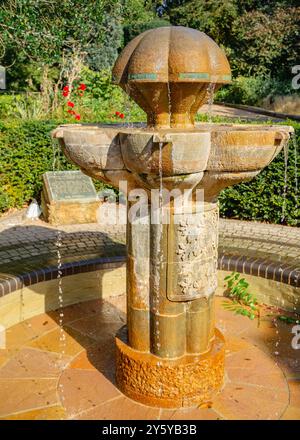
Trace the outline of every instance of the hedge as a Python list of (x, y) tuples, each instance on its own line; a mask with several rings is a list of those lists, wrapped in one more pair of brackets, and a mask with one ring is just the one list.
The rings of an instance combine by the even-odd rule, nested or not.
[[(0, 122), (0, 213), (12, 207), (19, 208), (23, 206), (33, 198), (39, 199), (42, 186), (42, 173), (53, 169), (53, 162), (56, 158), (56, 166), (63, 170), (76, 168), (66, 160), (64, 156), (58, 153), (57, 143), (51, 139), (50, 132), (60, 123), (56, 121), (11, 121)], [(251, 182), (241, 184), (225, 189), (220, 195), (220, 214), (224, 217), (263, 221), (281, 224), (284, 186), (284, 155), (282, 151), (274, 161)], [(289, 151), (289, 160), (287, 186), (285, 224), (296, 225), (300, 224), (299, 196), (296, 192), (295, 175), (295, 154), (294, 147), (291, 141)], [(298, 143), (297, 149), (299, 155), (300, 125), (288, 121), (287, 123), (294, 126)], [(97, 187), (101, 187), (101, 183), (97, 183)], [(299, 156), (298, 173), (300, 163)]]

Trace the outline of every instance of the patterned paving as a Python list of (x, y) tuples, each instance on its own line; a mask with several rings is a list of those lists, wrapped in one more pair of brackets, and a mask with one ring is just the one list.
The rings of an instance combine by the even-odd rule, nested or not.
[(266, 316), (262, 318), (259, 328), (256, 323), (244, 317), (232, 315), (220, 306), (221, 299), (217, 299), (217, 325), (226, 336), (226, 375), (223, 390), (214, 400), (200, 407), (186, 410), (166, 410), (148, 407), (137, 403), (123, 396), (115, 386), (114, 373), (114, 335), (116, 330), (125, 323), (125, 297), (114, 297), (109, 302), (91, 301), (64, 308), (63, 330), (58, 326), (59, 317), (57, 312), (40, 315), (10, 328), (7, 333), (7, 349), (0, 351), (0, 419), (112, 419), (116, 420), (159, 419), (163, 420), (194, 419), (204, 420), (227, 419), (300, 419), (300, 366), (299, 353), (291, 347), (292, 334), (291, 327), (283, 323), (276, 327), (270, 318)]

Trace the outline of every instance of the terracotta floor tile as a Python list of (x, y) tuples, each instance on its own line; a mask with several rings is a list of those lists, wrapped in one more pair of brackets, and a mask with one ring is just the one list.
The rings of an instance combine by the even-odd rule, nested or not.
[[(77, 354), (85, 348), (91, 345), (94, 341), (86, 335), (83, 335), (75, 330), (68, 327), (62, 334), (60, 329), (54, 330), (28, 344), (29, 347), (33, 347), (42, 350), (59, 353), (63, 353), (68, 356), (73, 356)], [(65, 336), (65, 340), (62, 340), (63, 335)]]
[(84, 420), (105, 420), (109, 419), (114, 420), (157, 420), (159, 416), (159, 409), (146, 406), (137, 403), (125, 397), (119, 397), (97, 407), (92, 409), (85, 413), (78, 416), (77, 419)]
[(80, 303), (80, 308), (85, 310), (86, 315), (91, 315), (93, 314), (98, 315), (102, 322), (106, 322), (117, 321), (125, 322), (126, 318), (126, 314), (121, 310), (119, 306), (120, 300), (114, 303), (113, 298), (107, 301), (105, 300), (94, 300), (83, 303)]
[(31, 410), (35, 408), (44, 407), (57, 404), (57, 396), (56, 389), (57, 379), (8, 379), (0, 379), (0, 416), (5, 416), (12, 413)]
[(8, 417), (0, 418), (0, 420), (58, 420), (65, 419), (65, 410), (60, 406), (50, 406), (52, 407), (43, 408), (30, 411), (26, 412), (23, 412), (7, 416)]
[(66, 329), (69, 328), (73, 329), (96, 340), (106, 339), (108, 337), (114, 337), (120, 327), (121, 327), (125, 324), (120, 321), (113, 321), (105, 322), (107, 321), (102, 321), (100, 315), (95, 315), (97, 316), (92, 316), (84, 318), (73, 322), (66, 326)]
[(236, 315), (233, 313), (224, 309), (221, 304), (225, 300), (222, 298), (216, 298), (216, 326), (226, 337), (231, 335), (236, 336), (243, 334), (247, 330), (251, 328), (256, 326), (255, 322), (241, 315)]
[(74, 417), (78, 413), (92, 408), (112, 398), (120, 395), (120, 392), (116, 388), (104, 375), (97, 371), (73, 369), (68, 369), (63, 372), (59, 382), (58, 390), (60, 398), (64, 406), (69, 417)]
[(70, 362), (69, 368), (95, 370), (102, 372), (115, 385), (115, 351), (114, 346), (115, 342), (113, 337), (112, 339), (104, 341), (92, 346), (86, 350), (82, 352)]
[(115, 307), (120, 311), (126, 314), (126, 295), (124, 294), (125, 295), (121, 295), (114, 297), (112, 297), (108, 298), (109, 303), (113, 305)]
[(218, 420), (222, 418), (211, 409), (192, 408), (194, 409), (171, 410), (162, 410), (160, 417), (160, 420)]
[(226, 353), (227, 355), (231, 355), (233, 353), (250, 348), (252, 345), (248, 342), (246, 340), (233, 336), (227, 336), (225, 340), (225, 347)]
[[(69, 305), (71, 306), (64, 307), (63, 312), (64, 316), (63, 317), (63, 322), (64, 324), (68, 324), (70, 322), (75, 321), (78, 319), (84, 318), (85, 316), (93, 313), (93, 310), (95, 314), (96, 312), (96, 305), (90, 306), (91, 301), (87, 301), (87, 302), (75, 304)], [(50, 317), (50, 318), (57, 322), (59, 322), (60, 317), (59, 316), (60, 312), (59, 310), (55, 310), (47, 313)], [(89, 314), (87, 311), (88, 307), (92, 309)]]
[(13, 350), (5, 349), (0, 349), (0, 368), (7, 363), (8, 360), (13, 357), (18, 350), (17, 349)]
[(276, 420), (281, 416), (288, 403), (288, 391), (281, 391), (250, 385), (243, 385), (236, 383), (231, 383), (226, 385), (220, 394), (214, 400), (212, 408), (216, 410), (216, 412), (226, 419), (235, 420)]
[(259, 385), (265, 387), (286, 390), (287, 386), (286, 380), (282, 372), (270, 358), (267, 354), (257, 348), (254, 347), (249, 349), (243, 350), (232, 354), (227, 357), (225, 366), (228, 377), (230, 381), (238, 382), (248, 384)]
[(264, 351), (273, 355), (277, 352), (282, 356), (293, 355), (298, 351), (293, 349), (291, 344), (293, 336), (294, 336), (291, 332), (293, 325), (288, 325), (280, 321), (274, 324), (274, 323), (270, 321), (266, 321), (262, 320), (260, 326), (257, 330), (253, 328), (247, 330), (247, 332), (243, 335), (250, 343), (258, 345), (262, 345)]
[(300, 380), (296, 381), (297, 380), (289, 380), (288, 383), (290, 394), (290, 405), (295, 407), (299, 407), (300, 409)]
[(300, 408), (298, 407), (289, 406), (281, 418), (281, 420), (300, 420)]
[[(122, 323), (125, 319), (125, 315), (119, 309), (109, 302), (103, 300), (97, 299), (95, 300), (87, 301), (65, 307), (63, 310), (63, 323), (68, 324), (86, 317), (90, 317), (98, 315), (100, 320), (103, 322), (109, 322), (121, 319)], [(48, 315), (55, 321), (59, 322), (59, 316), (60, 310), (48, 312)]]
[(84, 350), (75, 357), (69, 365), (69, 368), (74, 369), (94, 370), (96, 369), (96, 368), (93, 362), (88, 354), (86, 350)]
[(18, 324), (11, 327), (6, 330), (6, 341), (7, 347), (11, 349), (15, 348), (19, 348), (21, 347), (25, 344), (29, 343), (38, 337), (38, 335), (34, 330), (33, 328), (28, 326), (28, 323), (23, 322)]
[(48, 314), (44, 313), (33, 317), (28, 320), (24, 321), (24, 324), (32, 328), (34, 332), (37, 336), (39, 336), (45, 333), (58, 327), (59, 326), (58, 322), (51, 318)]
[(64, 356), (63, 357), (55, 353), (45, 352), (35, 349), (23, 348), (0, 369), (0, 378), (34, 377), (39, 378), (46, 377), (44, 378), (58, 377), (61, 371), (72, 358)]

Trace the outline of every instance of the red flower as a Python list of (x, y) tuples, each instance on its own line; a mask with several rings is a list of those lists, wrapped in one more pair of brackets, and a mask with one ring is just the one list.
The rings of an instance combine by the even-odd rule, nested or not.
[(118, 116), (122, 119), (124, 119), (125, 115), (122, 113)]
[(63, 94), (64, 97), (67, 97), (69, 95), (69, 91), (65, 90), (64, 90), (62, 94)]
[(87, 87), (84, 83), (81, 83), (78, 88), (80, 90), (85, 91)]
[(117, 110), (115, 113), (116, 116), (119, 116), (120, 114), (119, 110), (118, 112)]
[(82, 117), (78, 114), (76, 114), (75, 117), (76, 120), (80, 120), (81, 118)]
[(72, 108), (74, 107), (74, 103), (70, 101), (68, 101), (67, 103), (67, 107), (68, 106)]
[(69, 86), (68, 85), (63, 87), (63, 91), (69, 92)]
[(75, 111), (70, 109), (69, 109), (66, 111), (70, 114), (74, 115), (75, 113)]

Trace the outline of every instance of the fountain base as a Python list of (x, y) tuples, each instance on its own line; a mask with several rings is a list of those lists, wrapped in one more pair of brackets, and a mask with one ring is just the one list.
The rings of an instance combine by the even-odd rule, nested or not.
[(210, 351), (201, 355), (187, 355), (174, 359), (160, 358), (150, 353), (142, 352), (133, 349), (127, 344), (126, 327), (123, 327), (116, 337), (116, 379), (118, 388), (128, 397), (146, 405), (165, 408), (176, 408), (197, 406), (211, 401), (216, 392), (220, 390), (223, 384), (224, 370), (225, 346), (224, 338), (219, 330), (215, 329), (215, 337)]

